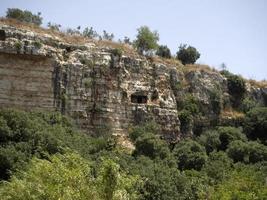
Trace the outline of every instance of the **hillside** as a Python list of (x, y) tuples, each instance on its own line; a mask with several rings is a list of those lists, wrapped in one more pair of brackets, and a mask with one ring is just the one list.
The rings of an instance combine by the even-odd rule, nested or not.
[(133, 46), (126, 44), (109, 41), (88, 39), (79, 35), (69, 35), (13, 20), (0, 19), (0, 170), (1, 174), (0, 199), (92, 199), (99, 200), (154, 199), (161, 200), (186, 199), (266, 199), (267, 193), (266, 185), (267, 171), (267, 83), (247, 80), (226, 70), (219, 71), (208, 66), (196, 64), (183, 65), (179, 60), (172, 58), (168, 59), (157, 56), (145, 56), (138, 54)]
[[(211, 126), (213, 122), (217, 125), (225, 124), (227, 120), (234, 123), (242, 118), (246, 103), (256, 103), (262, 106), (266, 105), (267, 86), (256, 82), (251, 83), (238, 76), (221, 73), (207, 66), (195, 65), (184, 66), (178, 61), (156, 57), (149, 57), (139, 56), (131, 46), (107, 41), (101, 41), (89, 40), (80, 36), (70, 36), (57, 32), (9, 20), (2, 20), (1, 31), (3, 36), (0, 45), (1, 67), (2, 71), (1, 76), (2, 83), (0, 101), (3, 107), (14, 107), (32, 110), (36, 109), (49, 110), (57, 110), (73, 118), (80, 128), (92, 133), (109, 129), (115, 134), (127, 134), (128, 126), (152, 120), (161, 125), (162, 135), (171, 140), (175, 141), (181, 137), (181, 132), (189, 135), (202, 130), (197, 129)], [(199, 106), (197, 112), (193, 112), (194, 122), (188, 130), (181, 130), (181, 126), (178, 114), (195, 106)], [(242, 93), (237, 96), (236, 91)], [(229, 88), (233, 82), (233, 88)]]

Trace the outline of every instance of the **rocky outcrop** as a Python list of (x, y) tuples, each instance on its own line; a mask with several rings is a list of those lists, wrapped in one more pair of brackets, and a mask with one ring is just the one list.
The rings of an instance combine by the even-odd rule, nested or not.
[[(176, 141), (180, 138), (180, 122), (178, 116), (179, 108), (186, 95), (190, 94), (198, 101), (206, 120), (218, 117), (223, 109), (230, 107), (226, 78), (217, 72), (204, 70), (189, 70), (185, 71), (183, 65), (167, 64), (162, 61), (153, 61), (144, 57), (124, 53), (120, 54), (116, 52), (114, 48), (99, 46), (87, 40), (80, 45), (67, 42), (60, 38), (49, 34), (43, 34), (2, 24), (0, 28), (0, 107), (16, 107), (30, 110), (34, 109), (57, 110), (72, 117), (76, 122), (78, 126), (91, 134), (101, 134), (107, 130), (114, 134), (123, 135), (127, 134), (129, 126), (153, 120), (160, 125), (163, 137), (169, 140)], [(266, 89), (256, 89), (252, 87), (250, 94), (256, 99), (263, 102), (266, 97)]]
[(78, 126), (91, 133), (100, 134), (106, 130), (112, 131), (115, 134), (125, 134), (130, 125), (152, 120), (156, 121), (162, 128), (162, 132), (164, 137), (171, 140), (177, 140), (179, 137), (179, 122), (175, 97), (170, 86), (170, 72), (173, 68), (165, 65), (149, 61), (144, 58), (132, 57), (125, 55), (117, 55), (109, 48), (101, 48), (97, 47), (92, 43), (86, 43), (83, 45), (74, 45), (62, 42), (57, 38), (53, 38), (49, 35), (41, 35), (30, 31), (17, 29), (8, 26), (2, 25), (0, 29), (5, 33), (5, 38), (0, 41), (0, 78), (1, 88), (0, 101), (1, 107), (17, 107), (27, 109), (55, 109), (70, 116), (76, 121)]

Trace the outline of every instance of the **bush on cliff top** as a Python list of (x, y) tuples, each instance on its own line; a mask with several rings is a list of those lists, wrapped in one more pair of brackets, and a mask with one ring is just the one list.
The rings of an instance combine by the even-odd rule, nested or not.
[(36, 25), (39, 26), (42, 24), (42, 19), (40, 11), (39, 13), (38, 11), (37, 15), (27, 10), (23, 10), (16, 8), (8, 8), (6, 15), (7, 18), (17, 19), (16, 20), (28, 23), (31, 23)]

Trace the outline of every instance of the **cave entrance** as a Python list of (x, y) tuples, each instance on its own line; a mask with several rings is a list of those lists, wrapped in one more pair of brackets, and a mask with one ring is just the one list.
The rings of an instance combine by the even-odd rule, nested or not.
[(1, 41), (5, 41), (6, 37), (6, 34), (4, 30), (0, 30), (0, 39)]
[(132, 94), (131, 97), (131, 101), (132, 103), (145, 104), (147, 103), (147, 99), (148, 99), (146, 95), (140, 95)]

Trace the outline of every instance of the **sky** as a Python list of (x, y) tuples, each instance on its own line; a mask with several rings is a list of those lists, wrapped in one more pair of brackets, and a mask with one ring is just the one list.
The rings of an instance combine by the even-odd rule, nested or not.
[(171, 50), (173, 55), (177, 52), (178, 48), (181, 43), (188, 44), (195, 47), (202, 54), (197, 63), (206, 64), (219, 69), (222, 63), (226, 64), (228, 70), (236, 74), (240, 74), (246, 78), (250, 78), (260, 80), (267, 79), (267, 0), (74, 0), (0, 0), (0, 16), (5, 16), (7, 8), (17, 8), (30, 10), (34, 13), (41, 12), (44, 26), (49, 22), (60, 24), (64, 27), (68, 27), (75, 28), (80, 25), (82, 29), (91, 26), (100, 34), (104, 30), (110, 33), (114, 33), (117, 39), (127, 36), (133, 40), (136, 36), (137, 30), (140, 26), (147, 25), (152, 30), (157, 30), (160, 36), (160, 44), (167, 45)]

